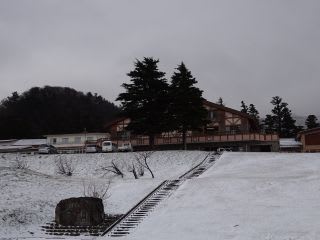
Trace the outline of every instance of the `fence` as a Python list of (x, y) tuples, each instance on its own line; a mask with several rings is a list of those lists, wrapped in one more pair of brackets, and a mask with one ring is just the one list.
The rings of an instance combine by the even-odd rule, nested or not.
[[(262, 142), (279, 141), (279, 136), (276, 134), (251, 133), (250, 133), (240, 133), (236, 134), (228, 134), (212, 135), (208, 135), (186, 136), (186, 143), (205, 143), (226, 142), (234, 142), (255, 141)], [(119, 144), (130, 141), (133, 146), (145, 146), (149, 145), (149, 139), (146, 135), (141, 137), (135, 137), (126, 140), (122, 139), (112, 139)], [(175, 136), (173, 137), (155, 137), (155, 145), (182, 144), (182, 136)]]

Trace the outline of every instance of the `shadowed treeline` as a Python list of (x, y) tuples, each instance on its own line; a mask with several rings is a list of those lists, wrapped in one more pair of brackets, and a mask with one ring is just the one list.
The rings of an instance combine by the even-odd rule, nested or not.
[(119, 111), (117, 107), (100, 96), (96, 94), (79, 92), (71, 88), (63, 87), (54, 87), (46, 86), (42, 88), (35, 87), (19, 95), (16, 91), (9, 97), (1, 101), (0, 109), (0, 139), (17, 138), (35, 138), (40, 137), (46, 134), (68, 133), (83, 132), (86, 128), (86, 131), (102, 131), (105, 123), (113, 118)]

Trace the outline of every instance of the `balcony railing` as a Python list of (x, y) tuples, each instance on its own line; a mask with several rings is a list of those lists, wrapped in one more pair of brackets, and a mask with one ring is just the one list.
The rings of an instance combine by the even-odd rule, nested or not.
[[(239, 133), (237, 134), (231, 134), (207, 135), (187, 136), (185, 141), (189, 144), (194, 143), (205, 143), (226, 142), (232, 142), (255, 141), (261, 142), (274, 141), (279, 141), (279, 137), (278, 134), (251, 133)], [(127, 142), (130, 141), (133, 146), (140, 146), (149, 145), (149, 139), (146, 135), (141, 137), (133, 137), (130, 139), (124, 140), (123, 138), (113, 139), (111, 140), (118, 142), (119, 145), (123, 142)], [(183, 143), (182, 142), (182, 138), (183, 137), (179, 136), (169, 137), (155, 137), (155, 145), (179, 144)]]

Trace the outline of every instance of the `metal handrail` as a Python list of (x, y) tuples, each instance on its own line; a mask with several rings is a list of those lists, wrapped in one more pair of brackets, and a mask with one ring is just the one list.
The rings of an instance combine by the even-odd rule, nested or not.
[(144, 202), (159, 189), (169, 181), (167, 180), (166, 180), (161, 183), (161, 184), (145, 197), (140, 201), (132, 208), (125, 214), (115, 222), (102, 233), (101, 236), (103, 236), (105, 235), (118, 225), (121, 221), (127, 217), (132, 213)]
[(211, 153), (208, 153), (204, 159), (203, 161), (202, 161), (194, 167), (189, 170), (185, 173), (179, 177), (179, 179), (183, 178), (191, 172), (193, 171), (202, 164), (204, 163)]

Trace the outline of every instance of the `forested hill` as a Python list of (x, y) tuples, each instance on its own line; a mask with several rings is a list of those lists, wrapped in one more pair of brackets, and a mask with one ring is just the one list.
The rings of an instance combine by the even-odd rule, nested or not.
[(109, 102), (102, 97), (96, 94), (79, 92), (71, 88), (63, 87), (56, 87), (46, 86), (42, 88), (35, 87), (19, 95), (16, 91), (9, 97), (1, 101), (0, 110), (0, 139), (17, 138), (35, 138), (40, 137), (46, 134), (83, 132), (85, 128), (87, 132), (103, 131), (104, 124), (112, 119), (119, 113), (119, 109), (113, 104)]

